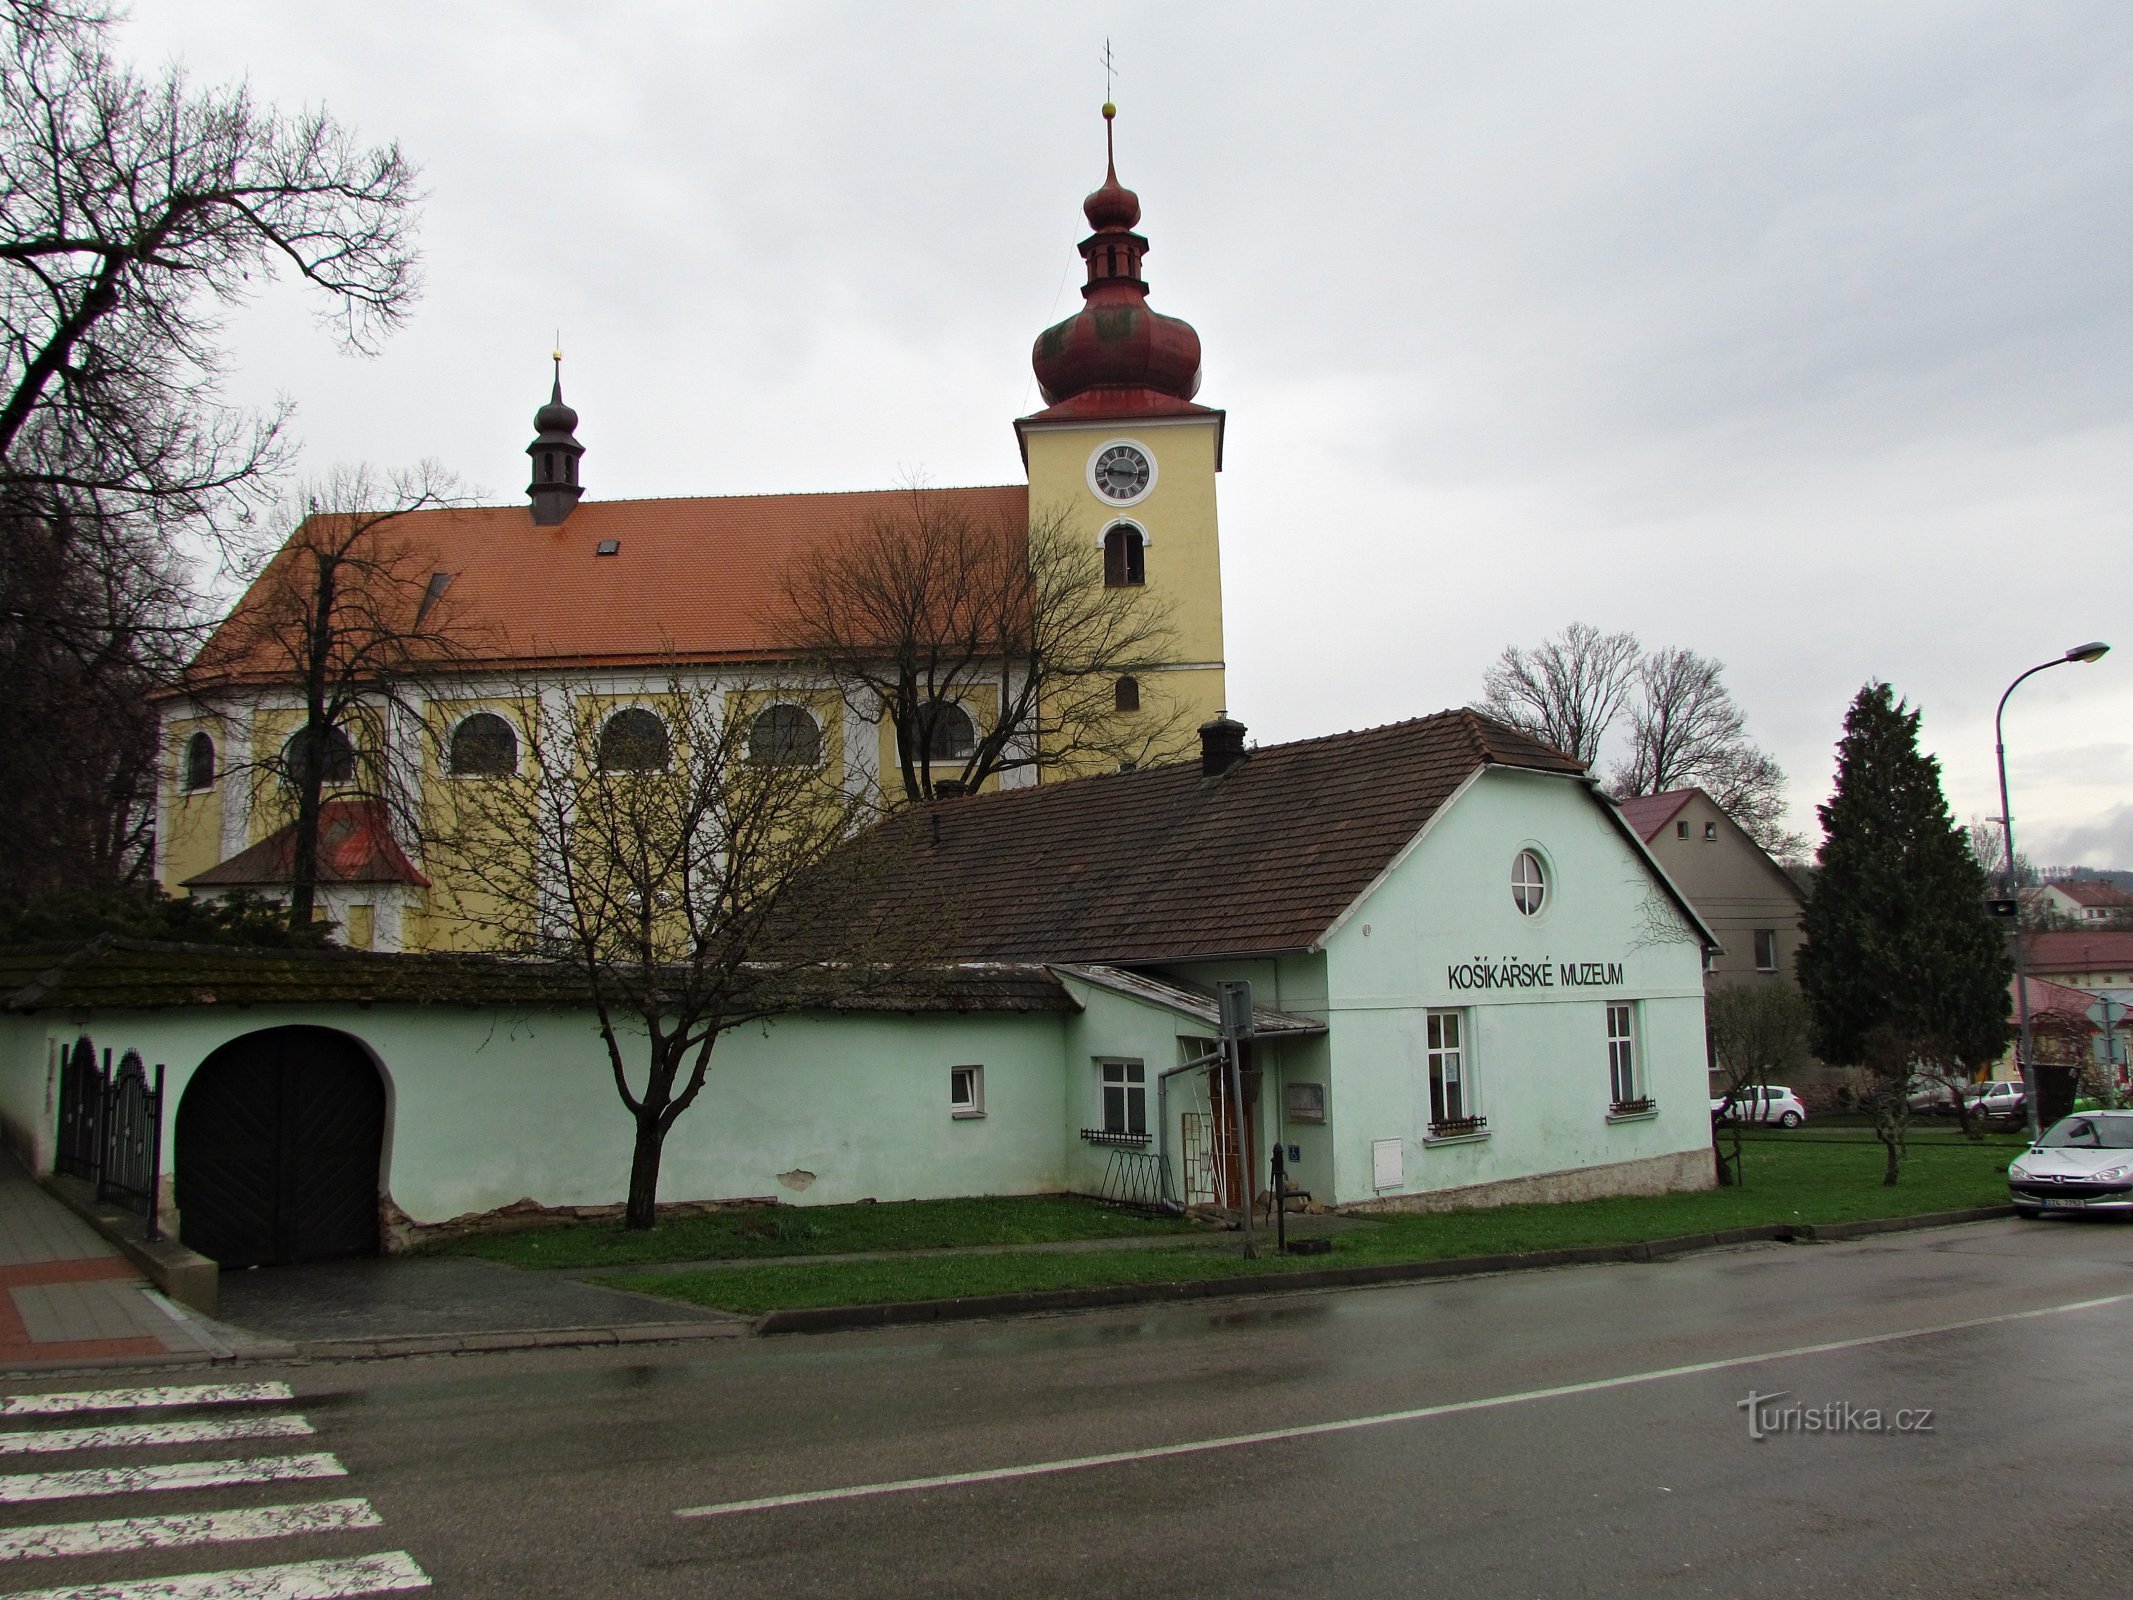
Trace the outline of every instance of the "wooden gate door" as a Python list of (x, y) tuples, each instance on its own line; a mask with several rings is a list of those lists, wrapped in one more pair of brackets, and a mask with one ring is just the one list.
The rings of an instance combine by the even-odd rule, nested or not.
[[(1230, 1110), (1227, 1072), (1219, 1064), (1209, 1069), (1210, 1103), (1222, 1205), (1234, 1210), (1244, 1205), (1240, 1184), (1243, 1169), (1237, 1159), (1235, 1119)], [(1256, 1126), (1259, 1077), (1250, 1043), (1245, 1043), (1240, 1058), (1240, 1076), (1243, 1083), (1246, 1159), (1256, 1180), (1259, 1143)]]
[(312, 1261), (375, 1253), (378, 1247), (378, 1199), (385, 1112), (384, 1085), (366, 1053), (349, 1037), (323, 1028), (288, 1027), (251, 1034), (217, 1050), (190, 1080), (176, 1113), (174, 1178), (183, 1242), (227, 1268)]

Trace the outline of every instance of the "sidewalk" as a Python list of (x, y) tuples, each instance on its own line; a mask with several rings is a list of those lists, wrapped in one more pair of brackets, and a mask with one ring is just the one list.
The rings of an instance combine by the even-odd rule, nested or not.
[(79, 1365), (129, 1359), (205, 1360), (228, 1354), (202, 1326), (151, 1289), (111, 1245), (37, 1185), (14, 1157), (0, 1154), (0, 1310), (0, 1368), (58, 1364)]

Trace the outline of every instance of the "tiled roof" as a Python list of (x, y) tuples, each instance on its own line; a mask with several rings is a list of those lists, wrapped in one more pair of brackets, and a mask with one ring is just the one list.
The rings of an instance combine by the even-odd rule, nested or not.
[(868, 841), (877, 855), (857, 917), (893, 926), (933, 926), (953, 954), (991, 959), (1129, 963), (1308, 948), (1356, 901), (1470, 775), (1489, 763), (1572, 776), (1584, 771), (1576, 760), (1469, 710), (1455, 710), (1408, 722), (1260, 749), (1218, 776), (1205, 778), (1197, 762), (944, 801), (893, 816)]
[[(449, 617), (457, 665), (551, 662), (635, 664), (675, 659), (762, 659), (776, 654), (775, 618), (783, 569), (796, 556), (907, 507), (914, 492), (978, 521), (1021, 531), (1028, 525), (1027, 488), (1016, 486), (581, 502), (558, 527), (536, 527), (528, 505), (414, 511), (384, 526), (438, 572), (454, 575), (439, 602)], [(259, 669), (258, 659), (247, 661), (251, 608), (275, 569), (271, 566), (199, 654), (191, 674), (195, 682)], [(615, 554), (596, 554), (603, 540), (617, 543)]]
[[(430, 880), (413, 865), (394, 838), (385, 806), (372, 799), (335, 799), (324, 802), (320, 809), (316, 873), (319, 884), (396, 883), (427, 887)], [(295, 858), (295, 826), (292, 822), (266, 838), (184, 882), (184, 888), (252, 888), (290, 885)]]
[[(0, 947), (0, 1007), (13, 1012), (65, 1009), (140, 1009), (190, 1006), (355, 1003), (492, 1005), (504, 1008), (579, 1007), (589, 1003), (582, 974), (567, 965), (456, 955), (400, 955), (338, 950), (265, 950), (144, 943), (106, 937), (75, 946)], [(1042, 967), (1004, 964), (968, 964), (900, 974), (824, 992), (811, 1010), (940, 1013), (1065, 1012), (1078, 1009), (1059, 981)]]
[(1701, 791), (1692, 787), (1658, 794), (1632, 797), (1618, 802), (1623, 817), (1642, 839), (1648, 843), (1653, 840), (1683, 807)]
[[(2089, 1008), (2096, 1004), (2098, 997), (2088, 992), (2032, 975), (2026, 975), (2019, 981), (2026, 993), (2027, 1005), (2033, 1018), (2045, 1012), (2054, 1012), (2074, 1017), (2085, 1017)], [(2009, 997), (2019, 1002), (2022, 993), (2017, 988), (2018, 979), (2010, 978), (2008, 986)], [(2017, 1026), (2016, 1013), (2010, 1012), (2010, 1027)]]
[(2088, 972), (2122, 968), (2133, 974), (2133, 930), (2113, 931), (2078, 929), (2028, 934), (2023, 939), (2025, 967), (2034, 972)]
[(2133, 909), (2133, 897), (2106, 880), (2085, 878), (2051, 880), (2044, 886), (2056, 891), (2084, 907), (2102, 909)]

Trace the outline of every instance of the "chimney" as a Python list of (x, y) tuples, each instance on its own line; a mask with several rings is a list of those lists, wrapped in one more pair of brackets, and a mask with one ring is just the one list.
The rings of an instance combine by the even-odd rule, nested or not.
[(1220, 711), (1215, 718), (1201, 725), (1198, 730), (1201, 743), (1201, 764), (1204, 777), (1218, 776), (1244, 759), (1246, 726)]

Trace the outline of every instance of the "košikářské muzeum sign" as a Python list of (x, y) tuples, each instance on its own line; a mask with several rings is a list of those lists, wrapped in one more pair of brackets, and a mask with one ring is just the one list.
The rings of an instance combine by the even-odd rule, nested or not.
[(1498, 990), (1606, 987), (1625, 984), (1622, 962), (1540, 962), (1509, 958), (1498, 961), (1479, 959), (1447, 966), (1447, 981), (1451, 988), (1466, 990)]

